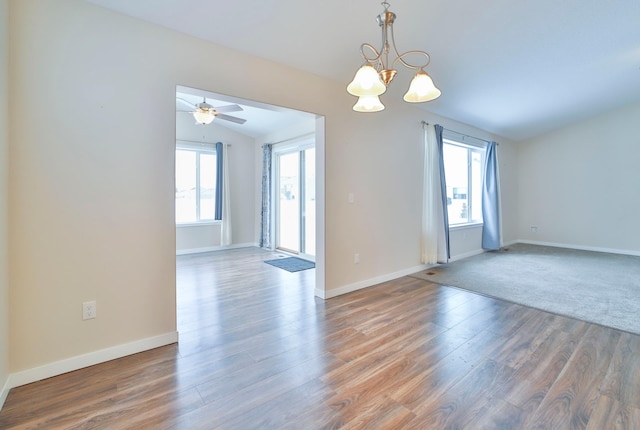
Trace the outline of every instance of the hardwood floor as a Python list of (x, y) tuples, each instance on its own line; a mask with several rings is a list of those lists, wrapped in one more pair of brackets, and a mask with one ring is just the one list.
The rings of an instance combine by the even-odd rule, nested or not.
[(408, 277), (324, 301), (313, 296), (314, 270), (292, 273), (262, 263), (275, 255), (256, 249), (241, 249), (178, 257), (178, 326), (181, 342), (12, 389), (0, 414), (0, 429), (329, 429), (640, 429), (640, 336), (622, 332)]

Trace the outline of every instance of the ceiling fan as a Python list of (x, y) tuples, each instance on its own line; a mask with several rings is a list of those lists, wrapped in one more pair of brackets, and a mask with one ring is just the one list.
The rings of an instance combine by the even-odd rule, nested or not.
[(247, 120), (245, 119), (225, 114), (225, 112), (232, 112), (243, 111), (242, 107), (236, 104), (217, 107), (212, 106), (206, 102), (206, 98), (204, 98), (202, 103), (193, 104), (181, 98), (177, 97), (176, 99), (178, 103), (183, 105), (186, 110), (182, 110), (178, 108), (178, 112), (187, 112), (192, 114), (198, 124), (208, 125), (216, 118), (240, 124), (244, 124)]

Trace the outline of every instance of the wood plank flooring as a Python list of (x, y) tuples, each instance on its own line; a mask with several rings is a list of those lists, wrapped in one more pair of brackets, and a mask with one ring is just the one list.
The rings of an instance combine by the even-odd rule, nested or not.
[(292, 273), (262, 263), (278, 254), (250, 248), (178, 257), (178, 326), (181, 342), (12, 389), (0, 414), (0, 429), (456, 429), (640, 429), (640, 337), (638, 336), (409, 277), (399, 279), (325, 301), (313, 297), (314, 270)]

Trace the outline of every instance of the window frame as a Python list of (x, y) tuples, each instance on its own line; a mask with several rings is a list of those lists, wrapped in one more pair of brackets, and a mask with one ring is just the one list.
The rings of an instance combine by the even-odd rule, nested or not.
[[(186, 227), (193, 226), (212, 225), (221, 223), (221, 220), (215, 219), (215, 198), (214, 201), (214, 218), (200, 219), (201, 214), (200, 199), (201, 194), (200, 177), (200, 160), (201, 154), (212, 154), (216, 156), (216, 167), (217, 165), (217, 153), (215, 144), (209, 144), (205, 143), (199, 144), (177, 141), (175, 151), (190, 151), (195, 152), (196, 167), (195, 171), (196, 187), (196, 193), (195, 197), (196, 207), (196, 221), (178, 222), (177, 217), (175, 220), (176, 227)], [(175, 203), (176, 196), (174, 196), (174, 201)]]
[[(449, 220), (449, 230), (463, 229), (473, 227), (482, 226), (484, 222), (482, 216), (482, 198), (479, 202), (472, 199), (474, 191), (473, 183), (472, 152), (480, 153), (481, 178), (480, 181), (480, 192), (482, 192), (482, 184), (484, 181), (484, 167), (486, 159), (486, 144), (474, 144), (467, 142), (463, 142), (451, 137), (443, 137), (443, 146), (448, 145), (458, 147), (467, 150), (467, 190), (468, 214), (466, 222), (452, 224)], [(473, 210), (476, 206), (480, 206), (480, 219), (472, 219)], [(446, 164), (445, 166), (445, 180), (446, 178)], [(447, 183), (447, 188), (450, 186)], [(448, 204), (447, 209), (448, 212)]]

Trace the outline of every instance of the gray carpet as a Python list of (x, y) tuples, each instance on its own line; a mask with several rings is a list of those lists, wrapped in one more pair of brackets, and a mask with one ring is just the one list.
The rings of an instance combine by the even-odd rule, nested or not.
[(524, 244), (516, 244), (499, 251), (485, 253), (422, 271), (411, 276), (441, 284), (457, 287), (500, 299), (634, 333), (640, 334), (640, 257)]

